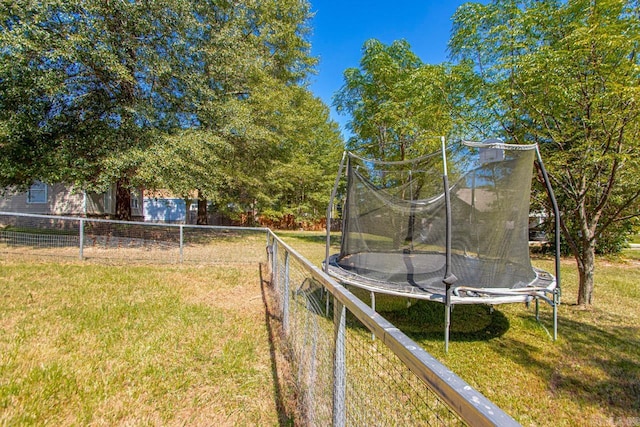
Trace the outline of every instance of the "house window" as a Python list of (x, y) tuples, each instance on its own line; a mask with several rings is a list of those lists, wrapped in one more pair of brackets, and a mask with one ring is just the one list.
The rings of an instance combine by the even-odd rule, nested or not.
[(47, 203), (47, 185), (44, 183), (38, 181), (31, 185), (31, 186), (27, 192), (27, 203), (33, 204), (40, 203), (42, 204)]

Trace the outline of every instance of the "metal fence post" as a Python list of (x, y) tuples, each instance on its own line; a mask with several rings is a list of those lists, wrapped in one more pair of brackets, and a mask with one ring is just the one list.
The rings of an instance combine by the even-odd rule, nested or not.
[(290, 279), (289, 268), (290, 261), (289, 252), (285, 250), (284, 259), (285, 267), (284, 276), (284, 285), (283, 300), (282, 325), (285, 335), (288, 335), (289, 329), (289, 297)]
[(179, 247), (180, 261), (181, 265), (183, 263), (183, 259), (184, 237), (184, 230), (183, 232), (184, 226), (180, 223), (179, 230)]
[(274, 238), (273, 245), (272, 253), (273, 259), (272, 271), (273, 279), (273, 286), (279, 286), (278, 267), (278, 247), (277, 242)]
[(84, 237), (84, 220), (80, 218), (79, 225), (79, 259), (83, 261), (83, 257)]
[(346, 425), (346, 409), (345, 405), (346, 389), (346, 359), (345, 354), (346, 318), (346, 308), (338, 299), (334, 299), (334, 342), (335, 346), (334, 355), (333, 378), (333, 427), (342, 427)]

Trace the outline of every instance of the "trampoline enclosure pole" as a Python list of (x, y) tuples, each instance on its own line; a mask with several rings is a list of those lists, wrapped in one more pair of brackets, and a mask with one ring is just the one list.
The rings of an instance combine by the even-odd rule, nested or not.
[(560, 215), (558, 206), (550, 181), (549, 177), (543, 163), (541, 154), (538, 145), (535, 146), (536, 154), (539, 167), (544, 180), (548, 196), (551, 203), (554, 214), (554, 225), (555, 261), (555, 267), (556, 287), (553, 291), (553, 341), (557, 340), (557, 307), (561, 302), (560, 257)]
[(446, 162), (445, 165), (445, 174), (443, 177), (443, 181), (445, 194), (446, 216), (446, 241), (445, 252), (446, 250), (445, 259), (445, 276), (443, 280), (445, 287), (445, 352), (448, 352), (451, 309), (451, 288), (452, 282), (450, 281), (451, 273), (450, 269), (451, 259), (451, 213), (448, 186), (448, 178), (446, 174)]
[(445, 138), (443, 135), (441, 138), (441, 146), (443, 161), (443, 186), (446, 210), (445, 261), (445, 276), (443, 280), (445, 287), (445, 352), (448, 352), (451, 310), (451, 300), (452, 284), (458, 279), (451, 272), (451, 241), (452, 237), (451, 210), (447, 166)]
[(328, 264), (330, 252), (330, 237), (332, 217), (334, 199), (335, 199), (341, 176), (343, 171), (345, 160), (347, 153), (348, 152), (344, 151), (340, 163), (338, 173), (335, 180), (328, 206), (327, 210), (326, 223), (326, 245), (325, 260), (324, 271), (328, 272), (329, 265)]
[(554, 235), (555, 252), (556, 254), (555, 259), (556, 263), (555, 270), (557, 289), (561, 290), (560, 281), (560, 264), (559, 260), (560, 254), (560, 214), (556, 199), (545, 167), (542, 160), (541, 154), (537, 145), (536, 146), (536, 154), (541, 173), (543, 177), (548, 196), (552, 205), (552, 208), (554, 212)]

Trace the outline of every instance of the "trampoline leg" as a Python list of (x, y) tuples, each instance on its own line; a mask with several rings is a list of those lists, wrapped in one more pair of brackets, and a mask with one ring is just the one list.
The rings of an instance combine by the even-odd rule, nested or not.
[[(535, 301), (535, 313), (536, 321), (540, 322), (539, 313), (539, 300), (536, 296)], [(554, 305), (555, 307), (555, 304)]]
[(557, 341), (557, 325), (558, 305), (558, 300), (556, 297), (557, 294), (554, 293), (553, 308), (553, 341)]
[[(371, 307), (374, 312), (376, 308), (375, 294), (374, 292), (370, 292), (371, 300)], [(371, 335), (373, 342), (375, 339), (375, 335), (373, 332)]]
[(450, 328), (452, 306), (451, 301), (451, 296), (452, 292), (451, 285), (445, 281), (445, 353), (448, 353), (449, 342)]
[(451, 307), (448, 303), (445, 306), (445, 353), (448, 353), (449, 342), (450, 324), (451, 311)]

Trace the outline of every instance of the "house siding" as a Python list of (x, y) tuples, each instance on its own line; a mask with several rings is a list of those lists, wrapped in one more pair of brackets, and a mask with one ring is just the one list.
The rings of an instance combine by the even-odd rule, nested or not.
[(51, 185), (47, 184), (47, 199), (46, 203), (29, 203), (27, 200), (27, 192), (23, 192), (14, 194), (10, 194), (4, 197), (0, 198), (0, 210), (7, 212), (28, 213), (54, 215), (71, 215), (83, 212), (82, 208), (83, 200), (83, 195), (81, 191), (74, 191), (72, 187), (61, 184), (57, 184)]
[(184, 199), (174, 198), (144, 198), (144, 220), (148, 222), (173, 223), (186, 223), (186, 205)]
[[(115, 186), (111, 186), (107, 193), (95, 193), (87, 192), (85, 198), (85, 193), (80, 190), (75, 190), (72, 186), (63, 184), (47, 184), (47, 203), (28, 203), (27, 198), (27, 192), (8, 194), (0, 198), (0, 211), (9, 212), (67, 216), (111, 216), (115, 214)], [(137, 219), (143, 219), (142, 188), (137, 188), (139, 204), (137, 208), (132, 208), (132, 216)]]

